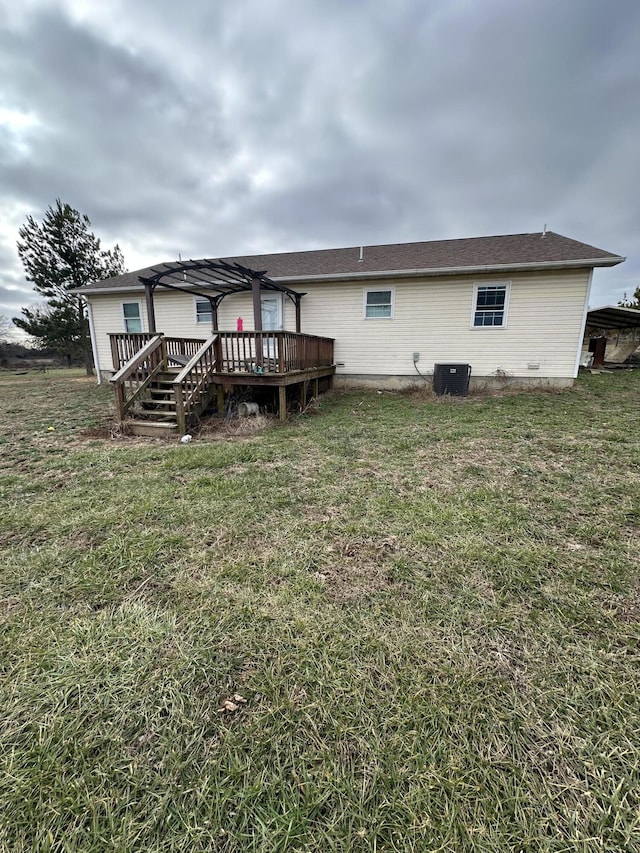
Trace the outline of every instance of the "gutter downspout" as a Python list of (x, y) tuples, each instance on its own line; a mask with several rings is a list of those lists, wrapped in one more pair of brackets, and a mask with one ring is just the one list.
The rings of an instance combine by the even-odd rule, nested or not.
[(85, 296), (84, 298), (87, 305), (87, 309), (93, 357), (97, 376), (97, 384), (101, 386), (102, 382), (98, 353), (95, 329), (92, 308), (90, 299)]
[(580, 336), (578, 342), (577, 352), (573, 376), (574, 380), (578, 376), (580, 361), (588, 311), (593, 275), (593, 267), (589, 271), (582, 321), (580, 329)]

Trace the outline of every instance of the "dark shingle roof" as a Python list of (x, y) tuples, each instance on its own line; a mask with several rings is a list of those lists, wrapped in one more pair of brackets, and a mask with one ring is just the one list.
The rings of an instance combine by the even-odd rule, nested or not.
[[(363, 247), (363, 260), (359, 261), (360, 247), (343, 248), (223, 258), (228, 261), (237, 262), (253, 270), (262, 271), (275, 280), (302, 281), (315, 278), (344, 278), (382, 275), (395, 273), (404, 274), (418, 273), (429, 274), (458, 271), (478, 272), (512, 268), (576, 267), (612, 266), (623, 261), (623, 257), (548, 231), (535, 233), (369, 246)], [(139, 276), (151, 275), (153, 269), (162, 268), (160, 263), (151, 268), (136, 271), (89, 285), (82, 290), (95, 291), (114, 288), (123, 289), (140, 286)]]

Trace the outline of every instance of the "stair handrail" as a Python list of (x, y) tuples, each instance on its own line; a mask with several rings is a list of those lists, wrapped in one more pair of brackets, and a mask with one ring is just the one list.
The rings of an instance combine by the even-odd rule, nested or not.
[[(195, 406), (207, 391), (210, 377), (217, 371), (218, 363), (218, 352), (212, 360), (206, 358), (215, 347), (219, 340), (218, 334), (212, 334), (179, 373), (172, 382), (176, 403), (176, 414), (179, 433), (184, 433), (186, 429), (186, 419), (192, 412)], [(191, 374), (196, 371), (196, 378), (192, 379)]]
[(151, 353), (161, 346), (163, 337), (159, 333), (152, 338), (118, 371), (110, 378), (110, 382), (114, 384), (121, 382), (126, 381), (145, 360)]
[[(120, 421), (124, 420), (127, 412), (133, 403), (147, 387), (155, 375), (163, 369), (166, 360), (165, 343), (162, 335), (158, 334), (149, 340), (110, 380), (114, 387), (117, 412)], [(147, 369), (146, 374), (143, 378), (139, 378), (134, 388), (130, 392), (127, 396), (125, 383), (141, 369), (145, 362), (159, 349), (163, 350), (156, 366)]]
[(173, 381), (174, 384), (183, 382), (189, 374), (202, 358), (216, 342), (218, 338), (218, 333), (208, 338), (187, 364), (183, 368)]

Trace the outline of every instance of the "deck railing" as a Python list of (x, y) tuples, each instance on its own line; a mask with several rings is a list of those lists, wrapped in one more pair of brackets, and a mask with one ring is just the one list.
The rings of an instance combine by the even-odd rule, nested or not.
[[(217, 332), (220, 349), (220, 357), (216, 362), (216, 372), (275, 373), (281, 374), (293, 371), (332, 366), (334, 356), (334, 340), (329, 338), (285, 331), (247, 331), (243, 332)], [(146, 333), (119, 333), (110, 335), (111, 347), (114, 370), (118, 370), (129, 361), (153, 335)], [(172, 356), (179, 356), (178, 362), (183, 364), (186, 357), (192, 358), (206, 342), (202, 339), (165, 337), (169, 362)]]
[(206, 397), (209, 391), (212, 377), (217, 371), (220, 354), (219, 338), (216, 333), (208, 339), (193, 356), (172, 382), (176, 401), (176, 412), (178, 429), (179, 433), (186, 433), (186, 423), (192, 415), (196, 414), (200, 403), (206, 404)]
[(129, 359), (128, 363), (121, 367), (110, 380), (114, 387), (117, 411), (120, 421), (124, 420), (133, 403), (138, 399), (156, 375), (163, 370), (166, 363), (166, 343), (161, 335), (155, 335), (145, 342), (137, 353)]
[(281, 374), (293, 371), (329, 366), (333, 365), (333, 339), (285, 331), (220, 332), (221, 372), (275, 373)]
[[(109, 335), (111, 349), (113, 369), (117, 372), (132, 359), (140, 350), (145, 343), (155, 336), (150, 333), (113, 333)], [(205, 342), (204, 338), (190, 338), (164, 337), (169, 360), (176, 355), (180, 356), (183, 364), (183, 356), (192, 357)]]

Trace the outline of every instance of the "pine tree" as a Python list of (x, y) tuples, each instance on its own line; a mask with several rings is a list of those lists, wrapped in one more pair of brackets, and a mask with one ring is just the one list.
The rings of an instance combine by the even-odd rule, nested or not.
[(55, 205), (48, 208), (41, 225), (29, 215), (25, 225), (19, 229), (18, 252), (24, 268), (27, 280), (33, 282), (35, 291), (45, 298), (46, 307), (21, 309), (23, 317), (13, 319), (14, 324), (34, 337), (44, 346), (52, 349), (67, 357), (69, 362), (76, 357), (83, 357), (88, 375), (93, 372), (92, 352), (85, 303), (75, 289), (86, 284), (125, 272), (124, 260), (118, 244), (111, 250), (102, 250), (99, 239), (90, 230), (89, 217), (57, 199)]

